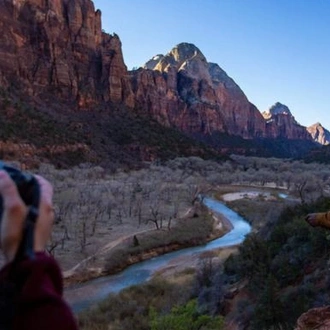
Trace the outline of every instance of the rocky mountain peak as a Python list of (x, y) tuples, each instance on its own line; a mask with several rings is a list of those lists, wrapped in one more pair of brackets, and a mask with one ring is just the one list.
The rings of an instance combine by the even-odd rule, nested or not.
[(161, 54), (156, 55), (145, 64), (143, 68), (147, 69), (156, 70), (162, 72), (167, 72), (172, 69), (179, 73), (183, 74), (198, 81), (204, 80), (209, 85), (214, 87), (211, 88), (217, 88), (220, 84), (227, 89), (231, 89), (242, 97), (246, 97), (239, 87), (217, 63), (208, 63), (202, 52), (193, 44), (184, 42), (177, 45), (168, 53), (165, 56)]
[[(148, 100), (153, 113), (159, 112), (156, 108), (156, 104), (160, 104), (163, 112), (161, 118), (166, 118), (165, 124), (175, 121), (175, 126), (189, 133), (194, 133), (210, 134), (215, 131), (241, 135), (248, 138), (265, 135), (265, 125), (264, 120), (259, 111), (248, 100), (243, 92), (235, 82), (215, 63), (208, 63), (204, 55), (194, 44), (184, 42), (175, 46), (165, 55), (156, 55), (143, 66), (150, 72), (137, 71), (134, 86), (139, 86), (137, 93), (141, 104)], [(148, 88), (153, 82), (157, 84), (157, 88), (152, 88), (152, 93)]]
[(291, 112), (287, 106), (279, 102), (277, 102), (267, 110), (262, 113), (264, 117), (266, 120), (271, 118), (272, 116), (279, 115), (287, 115), (292, 117), (292, 116)]
[(323, 127), (319, 122), (316, 123), (306, 128), (307, 130), (310, 134), (314, 141), (323, 145), (329, 145), (330, 143), (330, 132)]
[(167, 54), (170, 56), (172, 56), (177, 63), (181, 63), (183, 62), (194, 58), (206, 62), (206, 58), (205, 57), (199, 49), (199, 48), (194, 45), (195, 44), (187, 43), (181, 43), (177, 45)]
[(199, 49), (195, 45), (188, 43), (181, 43), (177, 45), (168, 53), (165, 56), (160, 54), (155, 56), (144, 65), (144, 68), (155, 70), (162, 72), (166, 72), (175, 67), (178, 71), (187, 69), (187, 66), (192, 65), (189, 63), (202, 63), (202, 66), (206, 68), (207, 66), (207, 62), (205, 57)]
[(309, 126), (308, 128), (323, 129), (324, 129), (321, 123), (319, 122), (318, 122), (314, 123), (314, 124)]
[(279, 102), (277, 102), (266, 111), (262, 112), (263, 117), (266, 121), (268, 136), (273, 137), (285, 137), (291, 139), (302, 139), (311, 140), (311, 138), (305, 127), (301, 125), (296, 121), (289, 108), (285, 105)]

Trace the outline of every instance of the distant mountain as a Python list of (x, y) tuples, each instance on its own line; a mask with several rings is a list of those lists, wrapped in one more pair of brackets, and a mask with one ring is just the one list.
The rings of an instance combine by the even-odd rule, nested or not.
[(285, 115), (291, 117), (295, 123), (296, 123), (289, 109), (286, 105), (281, 104), (280, 102), (277, 102), (267, 110), (262, 113), (265, 119), (267, 120), (271, 120), (273, 116), (280, 115)]
[(266, 111), (262, 112), (263, 117), (265, 118), (266, 122), (267, 130), (270, 135), (272, 130), (279, 136), (290, 138), (295, 138), (299, 137), (307, 140), (311, 137), (313, 141), (317, 143), (322, 145), (326, 145), (330, 143), (330, 132), (324, 128), (320, 123), (317, 123), (308, 127), (303, 126), (298, 123), (295, 119), (290, 110), (287, 106), (279, 102), (277, 102)]
[(308, 127), (307, 128), (308, 133), (309, 132), (315, 142), (317, 142), (323, 145), (329, 145), (330, 143), (330, 132), (326, 129), (319, 123), (318, 122)]
[(252, 138), (265, 135), (265, 123), (260, 113), (254, 105), (250, 103), (240, 87), (215, 63), (208, 63), (204, 55), (195, 45), (188, 43), (180, 43), (165, 55), (156, 55), (144, 65), (144, 69), (136, 70), (131, 73), (134, 87), (132, 89), (140, 106), (149, 110), (162, 124), (176, 127), (188, 134), (194, 134), (201, 133), (205, 135), (219, 132), (237, 135), (247, 138)]
[[(13, 105), (19, 100), (59, 121), (64, 120), (63, 112), (69, 113), (70, 120), (85, 111), (94, 113), (93, 117), (95, 122), (102, 120), (96, 109), (101, 109), (109, 114), (117, 107), (127, 108), (134, 113), (156, 121), (163, 127), (175, 130), (191, 138), (208, 143), (219, 153), (228, 153), (237, 152), (259, 154), (261, 144), (262, 153), (272, 155), (272, 146), (276, 145), (278, 155), (289, 157), (293, 155), (290, 150), (295, 150), (295, 154), (302, 154), (315, 143), (304, 127), (299, 125), (287, 110), (272, 111), (270, 117), (266, 120), (259, 111), (248, 99), (236, 82), (217, 64), (208, 62), (204, 55), (195, 45), (188, 43), (180, 43), (165, 55), (160, 54), (153, 57), (142, 67), (136, 70), (128, 71), (124, 61), (119, 36), (104, 33), (101, 27), (101, 12), (95, 9), (92, 0), (65, 0), (51, 1), (29, 0), (0, 0), (0, 88), (4, 95), (3, 102)], [(245, 142), (232, 145), (231, 140)], [(278, 139), (288, 142), (277, 143)], [(128, 133), (131, 128), (124, 128)]]
[(266, 111), (265, 110), (262, 114), (266, 122), (266, 128), (268, 136), (272, 137), (276, 137), (292, 139), (311, 140), (310, 134), (306, 131), (306, 127), (301, 125), (296, 121), (289, 108), (285, 105), (279, 102), (277, 102)]

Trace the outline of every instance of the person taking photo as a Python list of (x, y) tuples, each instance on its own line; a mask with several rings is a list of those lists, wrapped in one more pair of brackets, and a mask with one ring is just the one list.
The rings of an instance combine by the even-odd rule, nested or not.
[(0, 242), (2, 251), (5, 257), (6, 263), (0, 272), (0, 329), (35, 330), (43, 329), (52, 330), (74, 330), (78, 329), (75, 318), (69, 307), (63, 299), (63, 283), (61, 271), (55, 259), (44, 251), (51, 234), (54, 216), (52, 200), (53, 196), (53, 188), (47, 180), (40, 176), (35, 176), (38, 182), (40, 190), (40, 199), (38, 216), (34, 228), (33, 257), (16, 258), (23, 236), (25, 221), (29, 210), (21, 198), (16, 185), (6, 171), (0, 169), (0, 194), (2, 198), (2, 215), (0, 231)]

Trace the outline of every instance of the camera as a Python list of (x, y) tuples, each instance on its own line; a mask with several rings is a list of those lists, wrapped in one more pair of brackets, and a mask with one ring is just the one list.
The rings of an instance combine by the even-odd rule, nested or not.
[[(0, 170), (5, 170), (9, 175), (16, 185), (19, 193), (24, 203), (28, 206), (33, 206), (37, 208), (39, 203), (39, 186), (38, 182), (35, 177), (31, 174), (23, 172), (17, 169), (6, 164), (2, 161), (0, 161)], [(1, 221), (3, 210), (3, 203), (2, 196), (0, 196), (0, 221)]]
[[(23, 231), (23, 237), (15, 258), (17, 260), (21, 259), (26, 256), (30, 258), (34, 258), (34, 253), (33, 249), (34, 241), (34, 228), (36, 220), (38, 216), (38, 212), (40, 197), (40, 189), (39, 184), (36, 178), (31, 174), (23, 172), (0, 161), (0, 170), (5, 170), (9, 175), (16, 185), (21, 198), (28, 208), (28, 212), (26, 217), (24, 226)], [(0, 221), (2, 220), (3, 210), (3, 198), (0, 194)]]

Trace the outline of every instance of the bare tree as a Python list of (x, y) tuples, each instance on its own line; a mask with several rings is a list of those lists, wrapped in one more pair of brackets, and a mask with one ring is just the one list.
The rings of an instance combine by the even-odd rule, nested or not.
[(162, 217), (159, 211), (159, 205), (153, 205), (155, 206), (150, 206), (150, 217), (148, 218), (148, 222), (151, 222), (155, 224), (157, 230), (160, 230), (158, 229), (162, 228)]
[(295, 190), (298, 194), (301, 201), (301, 203), (305, 203), (305, 187), (307, 186), (308, 180), (308, 176), (302, 175), (298, 175), (294, 177), (294, 181), (293, 183)]

